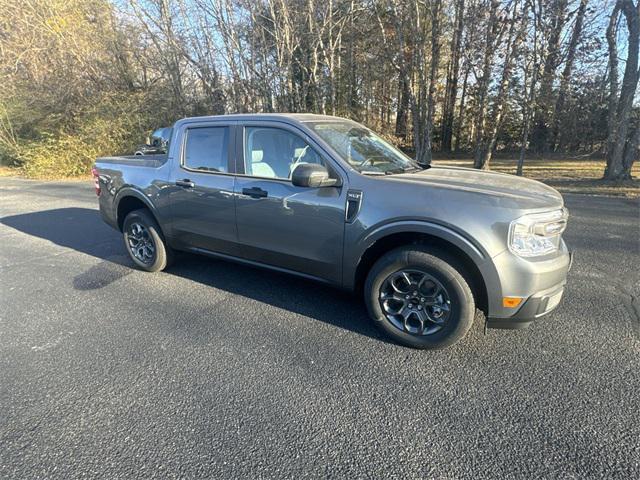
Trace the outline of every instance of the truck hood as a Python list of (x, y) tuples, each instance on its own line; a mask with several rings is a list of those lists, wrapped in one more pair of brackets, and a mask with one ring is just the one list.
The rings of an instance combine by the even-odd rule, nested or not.
[(432, 167), (416, 173), (399, 174), (386, 177), (391, 180), (420, 184), (437, 188), (490, 196), (497, 200), (502, 199), (517, 204), (518, 208), (525, 209), (548, 209), (559, 208), (563, 206), (563, 198), (556, 190), (540, 182), (533, 180), (511, 175), (460, 167)]

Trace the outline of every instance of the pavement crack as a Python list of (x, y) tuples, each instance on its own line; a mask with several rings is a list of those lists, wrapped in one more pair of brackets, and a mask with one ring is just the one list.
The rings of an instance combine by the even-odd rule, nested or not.
[(640, 339), (640, 299), (634, 295), (630, 295), (629, 310), (632, 317), (632, 322), (635, 334), (638, 339)]
[[(640, 299), (630, 291), (620, 279), (611, 278), (610, 273), (606, 272), (602, 269), (594, 266), (593, 269), (600, 274), (608, 278), (608, 282), (614, 287), (615, 294), (620, 300), (624, 306), (631, 320), (632, 334), (640, 341)], [(594, 277), (594, 275), (585, 275), (588, 277)]]

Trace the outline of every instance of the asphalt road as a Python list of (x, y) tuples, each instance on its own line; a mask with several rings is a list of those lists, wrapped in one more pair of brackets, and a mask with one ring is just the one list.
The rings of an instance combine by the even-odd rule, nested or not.
[(0, 478), (292, 478), (323, 477), (354, 478), (640, 478), (640, 306), (639, 203), (630, 200), (567, 195), (571, 216), (566, 238), (577, 254), (564, 301), (556, 313), (525, 331), (489, 331), (485, 337), (480, 315), (467, 339), (452, 348), (437, 352), (414, 351), (388, 342), (370, 326), (361, 302), (344, 293), (295, 278), (195, 256), (185, 256), (180, 263), (159, 275), (133, 270), (118, 234), (100, 221), (91, 186), (79, 183), (47, 183), (1, 178), (0, 185)]

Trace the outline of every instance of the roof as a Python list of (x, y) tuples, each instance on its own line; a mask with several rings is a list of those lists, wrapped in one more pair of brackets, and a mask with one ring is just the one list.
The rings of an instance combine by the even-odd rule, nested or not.
[(232, 114), (208, 116), (190, 117), (179, 120), (181, 122), (214, 120), (270, 120), (268, 119), (279, 120), (286, 119), (300, 122), (319, 121), (328, 121), (345, 120), (344, 118), (326, 115), (306, 113), (243, 113), (239, 114)]

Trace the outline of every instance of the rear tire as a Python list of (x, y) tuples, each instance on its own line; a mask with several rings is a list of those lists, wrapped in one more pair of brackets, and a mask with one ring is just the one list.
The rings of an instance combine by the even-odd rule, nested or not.
[(159, 226), (148, 210), (144, 209), (140, 209), (131, 212), (126, 216), (123, 225), (123, 237), (126, 249), (130, 257), (138, 267), (146, 271), (155, 272), (165, 269), (173, 261), (173, 253), (166, 243)]
[(475, 314), (475, 303), (471, 289), (465, 278), (463, 269), (445, 253), (428, 247), (408, 246), (393, 250), (384, 255), (373, 265), (366, 279), (364, 291), (366, 306), (374, 324), (390, 337), (402, 345), (420, 349), (440, 349), (451, 345), (462, 339), (467, 333), (472, 325)]

